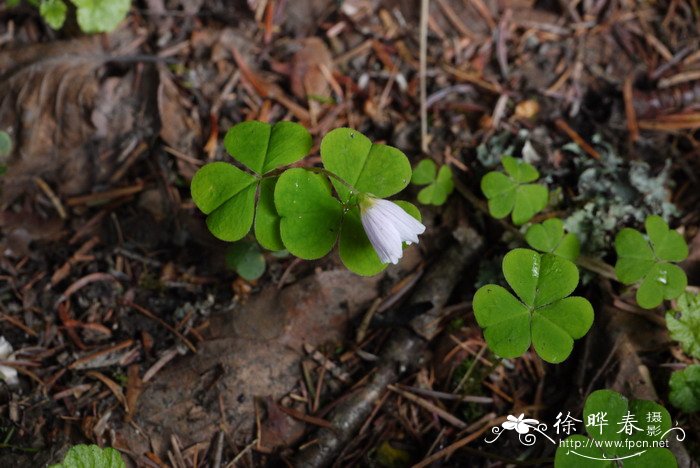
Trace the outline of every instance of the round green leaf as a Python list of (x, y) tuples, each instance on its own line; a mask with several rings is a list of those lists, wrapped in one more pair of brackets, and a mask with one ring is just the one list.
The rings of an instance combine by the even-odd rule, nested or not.
[(646, 218), (645, 227), (652, 244), (656, 257), (661, 260), (677, 262), (684, 260), (688, 255), (688, 247), (682, 236), (674, 230), (669, 229), (668, 225), (660, 216), (650, 216)]
[[(620, 440), (623, 434), (619, 431), (621, 427), (617, 424), (622, 421), (628, 410), (628, 400), (623, 396), (616, 392), (608, 390), (598, 390), (591, 393), (587, 398), (583, 409), (584, 422), (588, 435), (596, 440), (603, 441), (613, 441)], [(608, 425), (593, 425), (591, 415), (605, 413), (605, 418)], [(616, 453), (615, 449), (611, 448), (610, 453)]]
[(437, 166), (435, 162), (431, 159), (422, 159), (418, 164), (413, 170), (411, 179), (411, 183), (418, 185), (426, 185), (431, 183), (435, 180), (437, 172)]
[(53, 465), (49, 468), (125, 468), (125, 464), (119, 452), (112, 448), (105, 448), (103, 449), (96, 445), (85, 445), (81, 444), (73, 446), (69, 449), (61, 463)]
[(331, 193), (331, 188), (325, 176), (299, 168), (294, 168), (286, 171), (280, 176), (275, 189), (274, 198), (276, 209), (281, 218), (280, 225), (281, 239), (287, 250), (294, 255), (303, 259), (316, 259), (324, 256), (330, 251), (335, 243), (339, 233), (342, 216), (342, 205)]
[(580, 253), (580, 242), (578, 238), (575, 234), (571, 233), (567, 233), (553, 253), (557, 255), (567, 259), (573, 262), (577, 259)]
[(489, 346), (493, 352), (504, 358), (512, 358), (522, 355), (530, 345), (530, 313), (527, 307), (501, 286), (489, 284), (480, 288), (474, 296), (473, 304), (474, 314), (478, 324), (484, 329), (484, 336)]
[(481, 181), (481, 189), (488, 200), (489, 211), (494, 218), (499, 219), (506, 217), (512, 211), (515, 204), (517, 184), (512, 181), (509, 177), (502, 173), (493, 171), (486, 174)]
[(40, 7), (40, 14), (51, 28), (56, 30), (61, 28), (65, 22), (67, 7), (63, 0), (42, 0)]
[(540, 254), (530, 249), (515, 249), (506, 254), (503, 260), (503, 272), (508, 283), (524, 303), (531, 307), (541, 307), (571, 294), (578, 284), (579, 275), (577, 267), (571, 262), (561, 257), (549, 254)]
[[(324, 167), (354, 187), (358, 191), (371, 194), (379, 198), (386, 198), (404, 189), (411, 179), (411, 169), (409, 161), (401, 151), (393, 147), (379, 144), (374, 144), (366, 137), (358, 131), (347, 128), (338, 128), (326, 134), (321, 143), (320, 151)], [(350, 197), (350, 190), (339, 181), (332, 181), (342, 201), (347, 201)]]
[[(629, 410), (635, 417), (638, 422), (637, 426), (645, 430), (640, 431), (636, 431), (631, 435), (626, 435), (626, 438), (637, 441), (657, 441), (661, 440), (661, 435), (671, 428), (673, 424), (669, 412), (662, 406), (654, 401), (646, 400), (631, 400), (629, 403)], [(659, 431), (659, 435), (651, 435), (646, 429), (650, 423), (658, 427)], [(651, 413), (657, 413), (660, 417), (660, 421), (656, 421), (652, 423), (648, 421), (649, 417)]]
[(535, 310), (532, 319), (532, 343), (537, 353), (544, 360), (551, 363), (560, 363), (570, 355), (573, 348), (573, 340), (580, 338), (586, 334), (592, 325), (594, 316), (593, 309), (589, 301), (581, 297), (567, 297), (558, 301)]
[(694, 363), (682, 370), (674, 372), (671, 376), (669, 384), (670, 388), (669, 401), (676, 407), (687, 413), (692, 413), (700, 411), (700, 365)]
[(664, 299), (674, 299), (681, 295), (687, 286), (687, 278), (684, 271), (679, 267), (669, 263), (661, 262), (653, 265), (643, 280), (638, 289), (636, 295), (636, 299), (639, 306), (643, 308), (650, 309), (656, 307), (662, 303)]
[(655, 258), (652, 250), (648, 243), (641, 233), (634, 229), (628, 228), (624, 228), (616, 235), (615, 242), (615, 247), (618, 257), (615, 267), (616, 274), (619, 280), (624, 284), (631, 284), (643, 278), (655, 263)]
[(211, 232), (221, 240), (232, 241), (241, 239), (250, 230), (253, 220), (256, 186), (254, 177), (227, 163), (216, 162), (206, 165), (197, 171), (191, 183), (191, 194), (195, 203), (201, 211), (208, 215), (207, 224)]
[(246, 241), (241, 241), (230, 246), (227, 251), (226, 258), (226, 262), (227, 266), (235, 271), (243, 278), (250, 281), (260, 278), (265, 273), (266, 263), (264, 258), (257, 243)]
[(249, 232), (253, 222), (255, 207), (255, 201), (256, 185), (250, 185), (224, 203), (207, 217), (206, 223), (211, 233), (219, 239), (232, 242), (241, 239)]
[(438, 174), (437, 179), (419, 192), (418, 197), (418, 201), (423, 204), (439, 206), (445, 203), (448, 197), (454, 189), (454, 183), (452, 179), (452, 169), (448, 166), (442, 166)]
[(530, 246), (539, 251), (551, 253), (557, 248), (564, 236), (564, 225), (563, 221), (557, 218), (552, 218), (538, 224), (534, 224), (529, 227), (525, 235), (525, 239)]
[(296, 123), (287, 121), (279, 122), (273, 125), (258, 121), (247, 121), (236, 125), (229, 129), (224, 139), (224, 145), (229, 154), (257, 174), (265, 174), (277, 168), (291, 164), (301, 159), (307, 155), (312, 145), (312, 139), (305, 127)]
[(501, 161), (506, 171), (516, 183), (524, 183), (531, 182), (539, 178), (539, 173), (533, 166), (521, 159), (514, 158), (509, 156), (504, 156)]
[(554, 464), (555, 468), (613, 468), (615, 465), (610, 461), (601, 460), (604, 456), (603, 451), (590, 443), (586, 436), (575, 434), (565, 439), (564, 444), (557, 447)]
[(258, 242), (263, 248), (273, 251), (279, 251), (285, 249), (280, 234), (280, 218), (275, 207), (274, 200), (274, 192), (277, 181), (277, 178), (266, 178), (261, 181), (254, 224), (255, 235)]
[(564, 235), (564, 222), (557, 218), (551, 218), (539, 224), (534, 224), (528, 228), (525, 237), (528, 244), (535, 249), (542, 252), (553, 253), (569, 260), (573, 261), (578, 257), (580, 250), (580, 244), (576, 235), (569, 233)]
[(131, 4), (131, 0), (71, 0), (77, 9), (77, 20), (80, 27), (83, 32), (90, 33), (109, 32), (115, 29), (126, 16), (129, 10)]
[(512, 220), (515, 225), (522, 225), (528, 221), (536, 214), (546, 207), (548, 200), (548, 191), (546, 187), (536, 184), (519, 185), (516, 190), (516, 196), (512, 214)]
[[(670, 450), (658, 447), (651, 447), (653, 448), (643, 449), (644, 452), (639, 456), (631, 457), (624, 460), (624, 468), (648, 468), (652, 467), (657, 468), (676, 468), (678, 465), (676, 458)], [(636, 454), (642, 449), (634, 449)]]

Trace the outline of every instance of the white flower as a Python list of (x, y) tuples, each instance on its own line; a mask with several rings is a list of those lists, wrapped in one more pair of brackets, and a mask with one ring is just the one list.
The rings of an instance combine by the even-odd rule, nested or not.
[[(15, 368), (7, 366), (0, 366), (0, 379), (5, 380), (9, 386), (14, 386), (19, 383), (17, 370)], [(5, 336), (0, 336), (0, 360), (4, 360), (8, 359), (13, 351), (13, 346), (3, 337)]]
[(377, 253), (382, 263), (391, 263), (396, 264), (403, 254), (402, 242), (411, 243), (418, 243), (418, 235), (425, 231), (425, 226), (410, 215), (399, 206), (391, 201), (369, 197), (363, 197), (360, 202), (360, 209), (362, 225), (373, 247)]
[(524, 414), (520, 414), (517, 418), (515, 416), (509, 415), (507, 417), (507, 421), (501, 424), (503, 428), (507, 430), (511, 430), (515, 429), (519, 434), (527, 434), (530, 428), (536, 427), (539, 421), (535, 419), (525, 419)]

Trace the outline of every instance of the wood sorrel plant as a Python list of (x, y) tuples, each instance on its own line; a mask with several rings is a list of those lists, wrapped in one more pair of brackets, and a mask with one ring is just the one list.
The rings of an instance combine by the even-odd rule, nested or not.
[(408, 159), (401, 151), (390, 146), (373, 143), (360, 132), (347, 128), (338, 128), (328, 133), (322, 140), (320, 150), (323, 168), (286, 167), (303, 159), (310, 151), (312, 144), (311, 134), (302, 126), (292, 122), (280, 122), (273, 125), (257, 121), (248, 121), (232, 127), (225, 136), (224, 145), (228, 153), (245, 168), (239, 168), (226, 162), (216, 162), (205, 165), (195, 175), (191, 184), (192, 197), (199, 209), (207, 215), (207, 227), (217, 238), (227, 241), (236, 241), (246, 236), (252, 227), (256, 239), (262, 247), (275, 251), (285, 249), (301, 259), (318, 259), (329, 253), (338, 242), (341, 261), (352, 271), (361, 275), (374, 275), (383, 270), (389, 262), (396, 264), (401, 257), (404, 243), (416, 243), (424, 230), (418, 209), (409, 202), (382, 200), (403, 190), (409, 183), (412, 172)]

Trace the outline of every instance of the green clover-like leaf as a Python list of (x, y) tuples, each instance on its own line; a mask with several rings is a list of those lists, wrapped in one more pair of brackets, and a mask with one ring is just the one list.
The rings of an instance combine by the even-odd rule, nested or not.
[(248, 232), (253, 222), (256, 187), (256, 178), (229, 164), (222, 162), (216, 162), (205, 165), (197, 171), (191, 183), (191, 192), (193, 200), (200, 210), (207, 215), (207, 226), (214, 236), (224, 241), (235, 241), (244, 237)]
[(257, 174), (262, 175), (280, 167), (294, 163), (307, 155), (312, 145), (312, 138), (306, 128), (299, 124), (287, 121), (279, 122), (273, 125), (258, 121), (247, 121), (236, 125), (228, 130), (224, 139), (224, 146), (230, 155)]
[(112, 448), (101, 448), (96, 445), (81, 445), (74, 446), (69, 449), (61, 463), (52, 465), (48, 468), (125, 468), (125, 464), (121, 456), (118, 451)]
[(492, 216), (498, 219), (503, 218), (512, 213), (512, 220), (514, 224), (521, 225), (528, 221), (546, 206), (548, 199), (548, 191), (543, 185), (528, 183), (536, 180), (539, 176), (538, 171), (531, 165), (521, 160), (507, 156), (504, 156), (502, 162), (507, 174), (494, 171), (488, 173), (481, 179), (481, 188), (488, 201), (489, 210)]
[(278, 178), (274, 193), (274, 200), (276, 209), (280, 217), (280, 233), (282, 242), (288, 251), (296, 256), (307, 260), (320, 258), (327, 254), (333, 247), (338, 237), (343, 213), (342, 204), (331, 194), (331, 187), (326, 177), (300, 168), (294, 168), (286, 171)]
[(564, 233), (564, 222), (557, 218), (551, 218), (541, 223), (530, 226), (525, 234), (525, 238), (528, 244), (533, 248), (542, 252), (558, 255), (574, 262), (580, 253), (580, 244), (578, 238), (572, 233)]
[(77, 20), (80, 27), (83, 32), (90, 33), (109, 32), (115, 29), (126, 16), (129, 10), (131, 4), (131, 0), (71, 0), (77, 9)]
[[(337, 128), (326, 134), (321, 143), (320, 150), (322, 161), (325, 168), (339, 177), (360, 192), (370, 194), (378, 198), (386, 198), (399, 192), (407, 186), (411, 178), (412, 171), (407, 157), (399, 150), (390, 146), (379, 144), (373, 144), (368, 138), (358, 131), (348, 128)], [(333, 179), (333, 184), (342, 201), (347, 202), (351, 196), (350, 189), (339, 181)]]
[(515, 357), (524, 353), (531, 344), (544, 361), (555, 363), (561, 362), (569, 356), (573, 348), (573, 340), (583, 337), (593, 323), (593, 308), (587, 300), (581, 297), (567, 297), (575, 290), (579, 279), (578, 270), (574, 264), (562, 257), (551, 254), (541, 254), (529, 249), (514, 249), (503, 258), (503, 270), (506, 280), (517, 295), (519, 300), (504, 288), (490, 284), (479, 289), (474, 296), (473, 307), (476, 320), (483, 329), (485, 338), (491, 349), (497, 354), (504, 357)]
[(678, 310), (666, 312), (666, 321), (671, 339), (679, 342), (684, 352), (692, 357), (700, 359), (700, 295), (696, 294), (684, 293), (679, 298), (677, 302)]
[(656, 307), (666, 299), (674, 299), (681, 295), (687, 284), (687, 278), (683, 270), (669, 262), (677, 262), (686, 258), (688, 254), (688, 248), (683, 238), (676, 232), (671, 230), (663, 219), (657, 216), (649, 216), (644, 223), (651, 245), (638, 230), (627, 228), (622, 229), (616, 236), (615, 245), (618, 257), (615, 267), (617, 277), (623, 284), (632, 284), (642, 280), (636, 294), (637, 303), (642, 307), (648, 309)]
[(255, 280), (259, 278), (264, 274), (266, 267), (266, 263), (263, 255), (257, 243), (249, 241), (241, 241), (229, 246), (226, 253), (226, 262), (227, 266), (237, 272), (243, 278), (249, 281)]
[[(667, 410), (655, 402), (646, 400), (629, 400), (615, 391), (599, 390), (590, 394), (586, 400), (583, 412), (583, 419), (588, 436), (574, 435), (568, 438), (557, 449), (554, 468), (585, 467), (605, 467), (622, 466), (626, 468), (647, 467), (677, 467), (677, 461), (670, 450), (652, 446), (665, 438), (672, 425), (671, 417)], [(625, 429), (625, 418), (631, 426)], [(654, 431), (648, 431), (650, 425), (654, 426)]]
[(416, 166), (413, 171), (411, 179), (411, 183), (415, 185), (426, 185), (432, 183), (436, 179), (437, 171), (437, 166), (435, 162), (431, 159), (422, 159)]
[(435, 180), (419, 192), (417, 197), (419, 202), (425, 205), (432, 205), (439, 206), (444, 204), (454, 189), (453, 175), (450, 167), (444, 164), (440, 169)]
[(674, 372), (671, 376), (669, 384), (670, 389), (669, 400), (674, 406), (687, 413), (691, 413), (700, 411), (700, 365), (696, 364), (692, 364), (682, 370)]
[[(339, 243), (339, 251), (340, 257), (343, 263), (350, 271), (363, 276), (371, 276), (377, 274), (386, 268), (387, 264), (381, 262), (376, 252), (372, 246), (362, 225), (360, 215), (359, 207), (353, 207), (344, 214)], [(409, 202), (398, 200), (392, 201), (397, 204), (409, 214), (421, 222), (422, 218), (417, 207)]]
[(277, 181), (277, 178), (265, 178), (260, 182), (260, 186), (254, 224), (254, 228), (255, 236), (259, 244), (266, 249), (274, 251), (279, 251), (285, 248), (280, 235), (280, 217), (277, 212), (274, 202), (274, 192)]
[(51, 28), (56, 30), (62, 27), (66, 18), (67, 6), (63, 0), (42, 0), (39, 8), (41, 16), (43, 17), (46, 22)]

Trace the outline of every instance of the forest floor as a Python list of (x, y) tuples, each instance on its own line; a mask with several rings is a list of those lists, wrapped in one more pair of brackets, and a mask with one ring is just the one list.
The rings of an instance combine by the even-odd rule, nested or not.
[[(614, 234), (625, 225), (639, 228), (647, 214), (664, 214), (690, 244), (690, 256), (682, 265), (691, 286), (700, 284), (700, 16), (697, 1), (632, 2), (628, 1), (431, 0), (427, 17), (426, 96), (420, 94), (420, 3), (391, 0), (197, 0), (138, 0), (117, 32), (86, 37), (70, 22), (59, 33), (48, 28), (32, 6), (0, 7), (0, 127), (15, 143), (0, 180), (0, 334), (14, 347), (13, 361), (1, 361), (19, 371), (19, 386), (0, 385), (0, 466), (39, 466), (58, 459), (72, 443), (93, 443), (115, 447), (138, 467), (301, 466), (304, 451), (323, 442), (317, 432), (328, 427), (328, 416), (349, 401), (381, 367), (378, 358), (415, 317), (427, 311), (412, 295), (434, 291), (442, 311), (417, 358), (382, 391), (357, 433), (333, 451), (333, 466), (490, 466), (551, 464), (556, 447), (541, 442), (526, 448), (514, 438), (489, 445), (483, 437), (510, 413), (552, 422), (559, 412), (580, 414), (585, 396), (597, 388), (612, 388), (628, 397), (660, 400), (689, 434), (674, 452), (687, 465), (700, 456), (700, 416), (683, 414), (668, 404), (669, 373), (693, 361), (667, 335), (664, 306), (650, 311), (637, 307), (633, 290), (610, 279)], [(221, 142), (228, 127), (247, 119), (301, 121), (316, 139), (307, 165), (317, 163), (319, 138), (333, 128), (347, 126), (404, 151), (414, 164), (427, 155), (452, 167), (460, 186), (442, 207), (420, 207), (428, 232), (418, 246), (410, 246), (400, 264), (375, 277), (361, 278), (344, 269), (336, 254), (314, 262), (266, 253), (266, 273), (258, 280), (246, 281), (226, 266), (226, 244), (213, 238), (190, 197), (189, 180), (204, 163), (228, 158)], [(519, 242), (508, 228), (484, 213), (479, 181), (507, 153), (534, 163), (551, 189), (560, 187), (554, 210), (581, 239), (584, 253), (598, 262), (600, 274), (586, 272), (577, 293), (592, 301), (597, 316), (592, 330), (562, 365), (547, 365), (532, 351), (517, 359), (500, 360), (488, 350), (470, 305), (476, 287), (499, 280), (502, 255)], [(421, 105), (427, 110), (427, 130), (421, 130)]]

